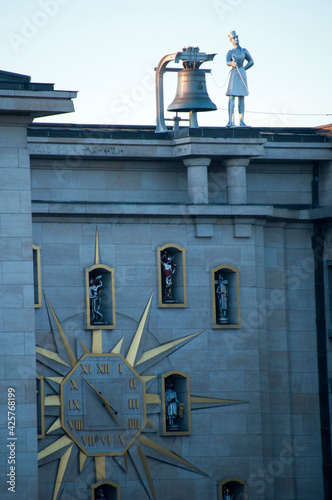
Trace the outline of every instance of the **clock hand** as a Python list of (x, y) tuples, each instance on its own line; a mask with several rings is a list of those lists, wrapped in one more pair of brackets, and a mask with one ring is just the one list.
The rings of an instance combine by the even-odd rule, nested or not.
[(117, 424), (119, 425), (119, 423), (116, 417), (115, 416), (117, 413), (112, 407), (106, 398), (90, 383), (83, 377), (82, 378), (91, 388), (101, 400), (103, 402), (104, 406), (108, 412), (112, 417)]

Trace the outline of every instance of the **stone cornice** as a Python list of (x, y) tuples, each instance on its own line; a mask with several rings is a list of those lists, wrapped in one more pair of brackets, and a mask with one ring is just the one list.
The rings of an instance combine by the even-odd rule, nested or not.
[(232, 130), (222, 128), (216, 129), (190, 129), (162, 134), (155, 134), (152, 129), (126, 128), (112, 127), (68, 125), (47, 126), (38, 124), (29, 129), (28, 140), (30, 154), (34, 157), (57, 157), (78, 156), (82, 159), (133, 159), (146, 161), (183, 159), (193, 157), (210, 157), (212, 161), (230, 158), (248, 158), (266, 161), (285, 161), (289, 162), (300, 161), (332, 161), (332, 142), (308, 128), (307, 135), (302, 131), (282, 134), (273, 130), (268, 134), (266, 128), (260, 133), (259, 129), (242, 129), (238, 127)]
[(18, 90), (0, 89), (0, 115), (28, 116), (32, 118), (42, 117), (59, 114), (73, 112), (74, 110), (74, 106), (72, 100), (76, 97), (77, 93), (68, 91), (56, 91), (48, 90), (44, 91), (34, 90)]
[(34, 157), (43, 156), (56, 157), (77, 156), (88, 159), (95, 158), (101, 159), (124, 158), (133, 158), (140, 160), (182, 159), (200, 156), (221, 159), (239, 157), (246, 157), (250, 158), (264, 155), (263, 144), (267, 141), (263, 139), (241, 139), (205, 138), (190, 137), (178, 139), (155, 140), (133, 139), (121, 139), (77, 138), (29, 137), (28, 144), (30, 155)]
[(245, 205), (189, 204), (182, 204), (134, 203), (108, 203), (71, 202), (43, 201), (33, 200), (32, 205), (32, 213), (34, 216), (51, 217), (63, 216), (86, 217), (129, 216), (127, 217), (176, 217), (191, 220), (192, 217), (225, 218), (231, 218), (236, 217), (256, 219), (270, 219), (282, 221), (294, 221), (311, 222), (311, 212), (307, 209), (296, 209), (276, 207), (269, 205)]

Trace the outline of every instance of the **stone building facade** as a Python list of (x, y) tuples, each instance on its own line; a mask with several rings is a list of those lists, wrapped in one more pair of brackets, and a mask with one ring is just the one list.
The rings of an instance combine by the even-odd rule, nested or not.
[[(1, 248), (0, 286), (1, 364), (1, 498), (12, 498), (11, 481), (19, 499), (97, 499), (102, 488), (106, 499), (218, 500), (227, 498), (227, 489), (234, 499), (308, 500), (329, 498), (331, 485), (331, 447), (329, 401), (330, 308), (332, 248), (331, 223), (332, 144), (330, 127), (315, 129), (200, 128), (156, 133), (153, 127), (133, 127), (31, 123), (34, 117), (72, 111), (75, 94), (32, 83), (21, 75), (3, 74), (0, 84)], [(178, 397), (174, 427), (168, 421), (166, 382), (170, 377)], [(171, 299), (166, 297), (167, 285), (161, 260), (166, 251), (172, 275)], [(103, 281), (101, 300), (90, 298), (98, 277)], [(220, 275), (228, 293), (226, 305), (221, 306)]]

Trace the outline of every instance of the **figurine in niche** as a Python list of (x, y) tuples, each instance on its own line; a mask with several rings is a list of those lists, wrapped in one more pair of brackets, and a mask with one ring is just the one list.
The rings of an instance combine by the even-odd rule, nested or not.
[(176, 270), (176, 264), (172, 265), (172, 260), (175, 258), (166, 251), (165, 250), (161, 258), (161, 263), (164, 274), (165, 280), (165, 284), (164, 297), (163, 302), (168, 303), (172, 303), (176, 302), (172, 295), (173, 275)]
[(233, 495), (231, 495), (228, 488), (227, 489), (226, 487), (225, 492), (224, 500), (233, 500)]
[(228, 292), (227, 290), (228, 280), (225, 280), (222, 274), (219, 274), (218, 281), (218, 285), (216, 291), (218, 302), (218, 311), (217, 324), (229, 324), (229, 317), (227, 316), (228, 302)]
[(105, 498), (105, 493), (103, 489), (101, 488), (100, 487), (97, 491), (96, 495), (95, 500), (105, 500), (106, 496)]
[[(250, 68), (254, 65), (254, 61), (247, 49), (243, 48), (239, 45), (239, 38), (235, 31), (231, 31), (228, 36), (233, 45), (233, 49), (229, 50), (226, 56), (226, 64), (232, 68), (226, 94), (229, 98), (228, 108), (229, 120), (226, 127), (234, 127), (235, 125), (234, 115), (235, 97), (238, 97), (238, 107), (240, 123), (240, 126), (245, 127), (244, 118), (244, 98), (249, 95), (246, 72)], [(243, 66), (245, 59), (248, 63), (244, 66)]]
[(90, 300), (91, 324), (103, 324), (103, 315), (100, 311), (101, 305), (101, 289), (103, 285), (102, 279), (102, 275), (100, 275), (95, 278), (91, 279), (90, 280), (89, 292)]
[[(176, 391), (174, 389), (174, 383), (171, 378), (167, 378), (165, 383), (166, 387), (165, 394), (166, 416), (167, 428), (169, 430), (175, 430), (179, 429), (179, 425), (177, 423), (178, 418), (179, 414), (179, 402)], [(183, 408), (182, 411), (183, 413)]]

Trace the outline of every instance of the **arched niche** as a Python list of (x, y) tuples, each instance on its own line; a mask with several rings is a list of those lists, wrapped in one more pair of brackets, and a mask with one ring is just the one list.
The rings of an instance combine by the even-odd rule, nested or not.
[(243, 480), (239, 478), (227, 478), (219, 483), (219, 500), (248, 500), (248, 492), (247, 483)]
[(115, 302), (114, 269), (102, 264), (97, 264), (85, 269), (86, 279), (86, 307), (87, 311), (86, 318), (86, 328), (91, 330), (110, 329), (116, 329)]
[[(121, 500), (120, 489), (120, 485), (114, 482), (105, 480), (94, 484), (91, 487), (91, 500), (103, 500), (101, 499), (110, 500)], [(103, 491), (104, 497), (102, 495), (101, 491)]]
[(41, 276), (41, 265), (40, 250), (40, 246), (33, 244), (33, 261), (34, 283), (34, 307), (37, 308), (41, 308), (42, 306), (42, 299)]
[(219, 329), (240, 328), (241, 324), (240, 295), (240, 289), (239, 270), (233, 266), (227, 265), (220, 265), (211, 269), (212, 293), (213, 319), (213, 328)]
[[(166, 436), (183, 435), (191, 435), (191, 416), (190, 393), (190, 381), (189, 374), (179, 371), (171, 371), (161, 376), (162, 394), (162, 409), (163, 424), (162, 435)], [(174, 416), (172, 409), (176, 411)], [(170, 400), (175, 398), (174, 403)], [(170, 404), (175, 406), (171, 407), (170, 408)]]
[(171, 243), (158, 247), (158, 274), (159, 296), (159, 307), (166, 308), (182, 308), (187, 307), (186, 271), (186, 262), (185, 249), (177, 244)]

